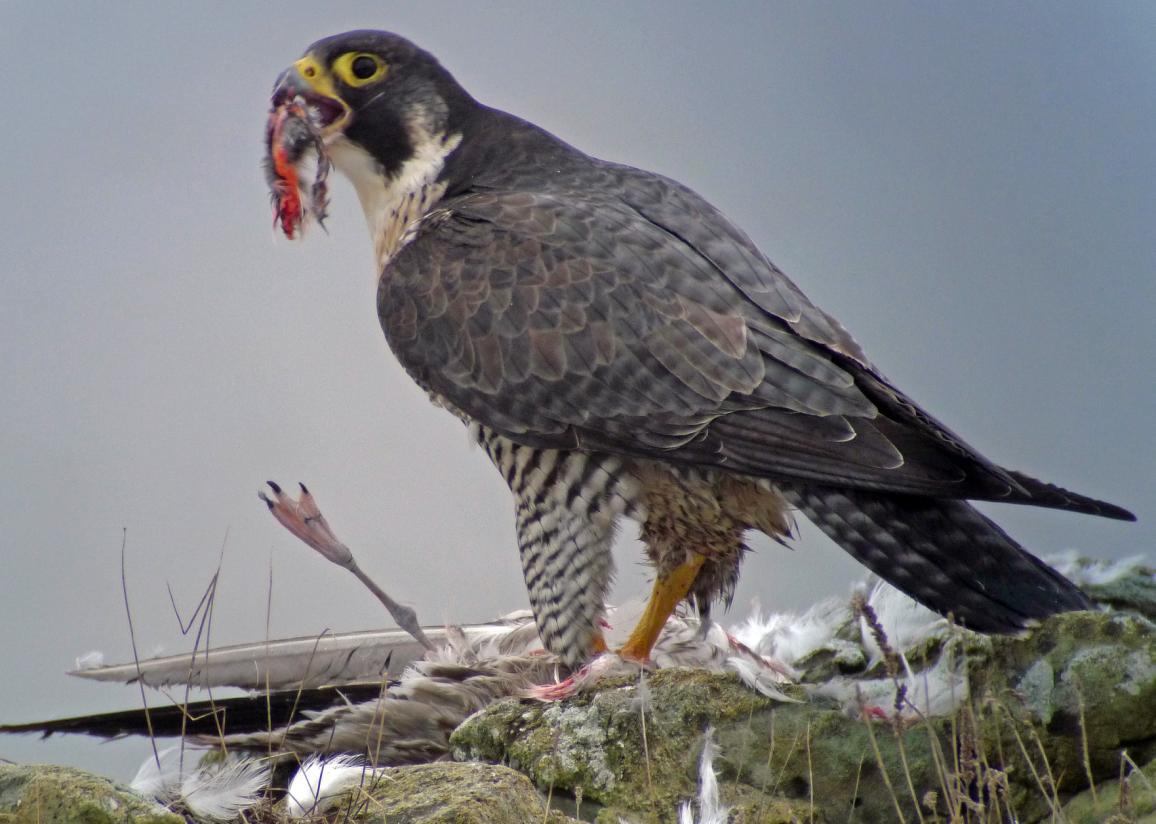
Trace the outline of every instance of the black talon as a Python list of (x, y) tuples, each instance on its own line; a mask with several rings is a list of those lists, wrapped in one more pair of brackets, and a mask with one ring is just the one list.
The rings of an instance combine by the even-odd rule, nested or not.
[(270, 479), (267, 483), (273, 490), (276, 494), (281, 495), (282, 491), (281, 487), (275, 482)]

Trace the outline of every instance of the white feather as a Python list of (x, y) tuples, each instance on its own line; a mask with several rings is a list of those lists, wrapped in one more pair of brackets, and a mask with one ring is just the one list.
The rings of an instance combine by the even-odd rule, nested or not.
[(731, 656), (726, 659), (726, 669), (735, 672), (743, 683), (749, 688), (771, 699), (784, 702), (797, 703), (798, 699), (793, 698), (780, 690), (777, 685), (782, 683), (782, 677), (778, 672), (752, 660), (748, 657)]
[(97, 650), (93, 650), (78, 656), (75, 660), (75, 671), (81, 671), (98, 668), (104, 666), (104, 656), (103, 652)]
[(182, 798), (184, 805), (197, 819), (222, 822), (235, 820), (240, 812), (253, 806), (261, 800), (268, 785), (271, 771), (267, 764), (255, 759), (229, 760), (214, 769), (200, 769), (188, 775), (182, 783)]
[(355, 788), (373, 783), (386, 773), (383, 769), (370, 767), (361, 756), (340, 755), (331, 757), (311, 756), (297, 771), (290, 782), (285, 801), (287, 815), (293, 820), (323, 814), (333, 807), (344, 794)]
[[(949, 633), (950, 625), (946, 619), (920, 604), (885, 581), (876, 580), (871, 588), (867, 599), (887, 637), (887, 641), (894, 650), (901, 653), (908, 652), (921, 646), (930, 639), (944, 637)], [(883, 659), (883, 654), (873, 634), (864, 621), (860, 620), (861, 642), (869, 657), (869, 666)]]
[(703, 750), (700, 760), (699, 771), (698, 818), (695, 817), (691, 802), (683, 802), (679, 808), (679, 824), (726, 824), (730, 810), (721, 803), (717, 775), (713, 767), (713, 762), (719, 751), (713, 740), (713, 729), (709, 728), (705, 732)]
[(825, 649), (833, 649), (841, 644), (835, 634), (851, 620), (850, 608), (845, 600), (829, 598), (814, 605), (802, 614), (790, 613), (763, 613), (756, 602), (752, 607), (752, 612), (744, 622), (731, 630), (737, 639), (757, 653), (789, 667), (794, 667), (815, 652)]
[[(963, 656), (944, 651), (933, 665), (920, 672), (914, 672), (905, 656), (899, 656), (905, 671), (900, 680), (904, 686), (906, 699), (898, 714), (901, 719), (908, 721), (928, 717), (944, 717), (956, 712), (968, 696), (969, 686)], [(861, 679), (838, 676), (825, 682), (807, 688), (811, 694), (836, 700), (848, 716), (859, 716), (863, 711), (873, 716), (891, 718), (895, 717), (896, 683), (890, 678)]]
[(144, 762), (129, 786), (140, 795), (154, 799), (170, 807), (182, 808), (198, 819), (209, 821), (232, 821), (242, 811), (260, 802), (268, 785), (271, 771), (267, 764), (255, 758), (227, 758), (223, 761), (201, 763), (206, 751), (176, 746), (161, 750), (156, 758), (150, 757)]
[(178, 772), (180, 763), (179, 747), (174, 746), (160, 751), (155, 758), (150, 756), (141, 765), (129, 785), (132, 790), (142, 796), (163, 802), (170, 794), (167, 788), (172, 787), (179, 788), (180, 780)]

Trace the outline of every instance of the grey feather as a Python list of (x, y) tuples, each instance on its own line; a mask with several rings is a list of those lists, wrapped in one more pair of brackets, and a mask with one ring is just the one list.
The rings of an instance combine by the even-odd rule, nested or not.
[[(425, 650), (408, 634), (399, 628), (293, 638), (224, 647), (193, 653), (141, 660), (138, 665), (133, 663), (78, 669), (68, 674), (96, 681), (131, 683), (139, 681), (150, 687), (189, 686), (200, 688), (235, 687), (251, 690), (313, 688), (329, 685), (397, 676), (412, 662), (421, 658)], [(444, 644), (448, 638), (445, 627), (427, 627), (425, 632), (435, 644)], [(479, 638), (504, 624), (498, 623), (472, 626), (463, 631)]]

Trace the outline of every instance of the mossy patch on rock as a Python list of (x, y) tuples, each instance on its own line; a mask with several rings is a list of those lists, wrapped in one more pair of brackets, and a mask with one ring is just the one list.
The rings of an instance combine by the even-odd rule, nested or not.
[[(1113, 575), (1103, 580), (1100, 575), (1081, 582), (1081, 588), (1094, 600), (1115, 610), (1136, 612), (1152, 620), (1156, 620), (1156, 570), (1151, 565), (1138, 563), (1124, 574)], [(1081, 559), (1076, 563), (1086, 568), (1095, 564), (1087, 559)]]
[[(1060, 793), (1081, 789), (1088, 785), (1088, 773), (1097, 781), (1118, 776), (1121, 750), (1125, 749), (1141, 764), (1156, 755), (1156, 626), (1140, 616), (1118, 613), (1081, 612), (1056, 616), (1023, 638), (994, 638), (989, 657), (971, 661), (970, 674), (973, 693), (999, 705), (1025, 725), (1026, 735), (1039, 738)], [(990, 729), (995, 736), (989, 743), (1005, 747), (1024, 768), (1022, 746), (1003, 730)]]
[(1094, 791), (1090, 788), (1070, 799), (1063, 807), (1063, 821), (1067, 824), (1099, 824), (1116, 821), (1132, 824), (1156, 824), (1156, 761), (1137, 771), (1130, 772), (1121, 780), (1112, 780), (1099, 783)]
[(343, 821), (351, 818), (364, 824), (513, 824), (564, 824), (575, 821), (554, 808), (548, 812), (547, 804), (524, 775), (505, 767), (489, 764), (443, 762), (413, 766), (392, 768), (362, 790), (354, 791), (332, 820)]
[(107, 779), (77, 769), (47, 765), (14, 765), (0, 764), (0, 822), (7, 824), (185, 824), (183, 819), (160, 806), (148, 801)]

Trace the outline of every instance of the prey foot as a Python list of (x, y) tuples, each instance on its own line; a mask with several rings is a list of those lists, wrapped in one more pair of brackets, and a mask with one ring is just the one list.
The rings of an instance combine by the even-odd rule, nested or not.
[(604, 652), (596, 657), (576, 671), (570, 676), (555, 683), (529, 687), (523, 694), (524, 697), (544, 702), (554, 702), (564, 700), (588, 689), (608, 678), (637, 675), (641, 671), (654, 669), (651, 665), (641, 663), (625, 658), (615, 652)]
[(310, 492), (303, 483), (299, 483), (301, 494), (297, 500), (284, 493), (279, 485), (272, 481), (267, 481), (274, 496), (267, 496), (263, 489), (257, 494), (278, 521), (295, 536), (330, 561), (349, 570), (371, 591), (386, 608), (398, 627), (406, 631), (427, 651), (437, 649), (424, 632), (413, 608), (395, 601), (368, 576), (357, 564), (350, 549), (336, 538)]
[(299, 499), (295, 500), (283, 491), (277, 483), (268, 480), (267, 484), (274, 496), (268, 497), (263, 489), (257, 493), (276, 519), (290, 532), (310, 547), (335, 564), (348, 568), (353, 563), (353, 556), (349, 548), (337, 539), (318, 507), (312, 495), (303, 483), (299, 483), (301, 494)]

